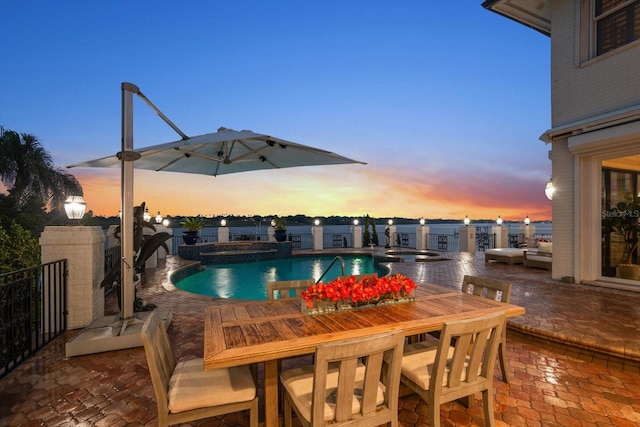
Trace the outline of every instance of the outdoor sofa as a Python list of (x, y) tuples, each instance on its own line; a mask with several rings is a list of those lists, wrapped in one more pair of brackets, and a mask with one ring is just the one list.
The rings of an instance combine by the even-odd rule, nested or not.
[(523, 266), (526, 267), (540, 268), (552, 271), (552, 242), (538, 242), (537, 249), (527, 249), (524, 251)]
[(519, 264), (523, 264), (524, 254), (524, 250), (521, 248), (496, 248), (485, 250), (485, 262), (493, 261), (505, 263), (509, 265)]

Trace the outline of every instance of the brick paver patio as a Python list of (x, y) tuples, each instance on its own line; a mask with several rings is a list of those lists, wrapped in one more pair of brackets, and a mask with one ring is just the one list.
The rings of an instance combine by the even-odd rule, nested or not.
[[(390, 264), (392, 271), (407, 274), (418, 282), (430, 282), (459, 289), (464, 273), (497, 278), (513, 282), (512, 302), (527, 307), (526, 315), (510, 320), (507, 343), (507, 355), (512, 380), (510, 384), (502, 383), (497, 363), (494, 386), (496, 393), (495, 409), (497, 426), (638, 426), (640, 422), (640, 294), (554, 281), (547, 271), (494, 263), (485, 264), (482, 252), (476, 255), (451, 253), (446, 261)], [(137, 348), (64, 359), (64, 343), (78, 332), (70, 330), (0, 381), (0, 426), (137, 426), (156, 425), (156, 404), (143, 349)], [(171, 308), (174, 314), (169, 333), (177, 359), (201, 357), (203, 349), (203, 308), (225, 302), (168, 288), (168, 274), (180, 264), (175, 258), (169, 257), (165, 268), (147, 271), (141, 296), (163, 308)], [(442, 426), (484, 426), (479, 400), (470, 410), (457, 402), (441, 405)], [(402, 426), (427, 425), (428, 406), (415, 395), (401, 397), (399, 418)], [(228, 426), (249, 425), (243, 414), (232, 414), (224, 417), (208, 419), (191, 425), (208, 426)]]

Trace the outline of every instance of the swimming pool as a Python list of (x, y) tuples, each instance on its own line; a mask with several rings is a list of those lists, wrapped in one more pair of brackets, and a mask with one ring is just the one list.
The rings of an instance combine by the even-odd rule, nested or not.
[[(306, 279), (312, 278), (317, 281), (336, 256), (305, 256), (246, 263), (218, 265), (207, 265), (205, 269), (187, 277), (175, 283), (176, 287), (182, 290), (202, 295), (222, 298), (254, 300), (262, 300), (267, 299), (266, 285), (268, 281)], [(341, 256), (345, 263), (345, 275), (376, 273), (380, 276), (386, 275), (388, 270), (377, 266), (378, 261), (367, 255)], [(323, 282), (334, 279), (342, 274), (340, 261), (336, 261), (331, 268), (323, 278)]]

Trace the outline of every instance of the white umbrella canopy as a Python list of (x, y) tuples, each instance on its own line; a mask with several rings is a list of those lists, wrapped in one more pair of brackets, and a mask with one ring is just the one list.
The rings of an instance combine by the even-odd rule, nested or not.
[[(218, 175), (268, 169), (288, 168), (292, 167), (357, 163), (366, 164), (328, 151), (257, 133), (247, 130), (237, 131), (219, 127), (217, 132), (134, 150), (141, 156), (134, 162), (134, 168), (159, 171), (188, 173), (217, 176)], [(115, 155), (72, 165), (68, 167), (121, 167), (121, 156), (119, 152)]]
[[(323, 150), (244, 130), (238, 131), (221, 128), (215, 133), (189, 137), (165, 116), (133, 83), (123, 82), (121, 86), (122, 94), (122, 150), (115, 155), (72, 165), (67, 167), (121, 167), (121, 236), (122, 250), (121, 269), (122, 319), (132, 319), (135, 294), (133, 282), (133, 190), (134, 168), (141, 169), (210, 175), (218, 175), (268, 169), (287, 168), (292, 167), (356, 163), (367, 164)], [(134, 150), (133, 137), (133, 94), (138, 96), (164, 120), (182, 138), (177, 141)]]

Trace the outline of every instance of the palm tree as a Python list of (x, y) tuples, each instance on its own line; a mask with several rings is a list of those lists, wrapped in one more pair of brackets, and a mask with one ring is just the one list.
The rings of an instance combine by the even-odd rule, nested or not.
[(19, 208), (25, 205), (30, 198), (37, 198), (50, 209), (61, 209), (67, 196), (72, 195), (82, 195), (82, 187), (74, 176), (56, 167), (50, 155), (34, 135), (7, 130), (0, 127), (0, 180), (7, 188), (10, 195), (15, 201)]

